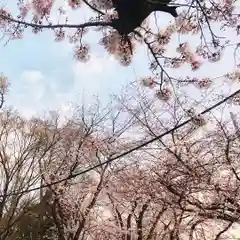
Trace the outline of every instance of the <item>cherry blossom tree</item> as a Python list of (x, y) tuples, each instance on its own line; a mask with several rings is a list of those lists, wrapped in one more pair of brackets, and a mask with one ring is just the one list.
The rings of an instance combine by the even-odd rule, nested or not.
[(37, 192), (32, 193), (28, 193), (29, 189), (37, 184), (41, 178), (38, 165), (41, 158), (45, 156), (47, 152), (47, 149), (42, 149), (41, 154), (39, 149), (40, 143), (40, 138), (35, 134), (36, 124), (31, 124), (20, 117), (17, 113), (12, 110), (7, 108), (3, 108), (0, 114), (1, 130), (0, 139), (1, 137), (0, 164), (0, 176), (1, 180), (0, 191), (0, 237), (3, 239), (14, 239), (16, 236), (16, 229), (15, 227), (28, 211), (29, 206), (39, 199)]
[[(11, 199), (20, 198), (13, 218), (2, 233), (10, 239), (23, 231), (35, 234), (28, 219), (33, 216), (32, 226), (39, 227), (43, 234), (42, 239), (52, 238), (61, 239), (160, 239), (231, 239), (233, 229), (238, 227), (239, 222), (238, 203), (238, 152), (239, 141), (238, 116), (231, 114), (232, 118), (220, 121), (216, 113), (224, 108), (220, 105), (220, 110), (204, 115), (193, 116), (191, 121), (180, 128), (146, 146), (132, 152), (118, 161), (101, 165), (105, 160), (128, 150), (153, 137), (184, 120), (182, 105), (176, 98), (172, 104), (159, 105), (159, 100), (153, 96), (145, 89), (139, 86), (139, 92), (118, 97), (118, 103), (103, 109), (97, 104), (89, 108), (79, 107), (75, 109), (73, 117), (64, 123), (60, 123), (58, 115), (52, 111), (47, 119), (32, 119), (26, 123), (16, 116), (12, 122), (9, 117), (4, 123), (15, 127), (18, 133), (22, 128), (22, 135), (27, 137), (26, 142), (19, 143), (20, 149), (24, 146), (30, 146), (23, 152), (27, 155), (26, 163), (19, 170), (19, 174), (13, 174), (14, 179), (23, 176), (25, 185), (17, 186), (6, 194), (6, 206), (11, 203)], [(7, 139), (7, 144), (17, 149), (16, 137), (13, 142)], [(78, 176), (74, 174), (89, 168), (93, 169)], [(28, 223), (28, 228), (24, 230), (23, 223)], [(8, 216), (9, 211), (4, 210), (4, 216)], [(32, 145), (26, 145), (31, 139)], [(24, 213), (21, 204), (25, 204)]]
[[(72, 176), (79, 171), (93, 167), (108, 158), (113, 154), (120, 151), (125, 148), (117, 145), (120, 137), (132, 124), (131, 119), (125, 119), (125, 124), (122, 120), (120, 125), (118, 121), (122, 114), (121, 109), (113, 111), (108, 107), (104, 109), (100, 108), (99, 103), (89, 108), (82, 107), (76, 108), (73, 118), (61, 125), (58, 117), (53, 111), (50, 118), (42, 122), (38, 120), (39, 126), (38, 132), (42, 139), (41, 146), (42, 149), (48, 149), (46, 156), (39, 161), (39, 165), (42, 179), (42, 186), (48, 187), (43, 192), (43, 196), (48, 195), (47, 206), (48, 214), (53, 220), (57, 239), (65, 240), (66, 239), (85, 239), (89, 238), (89, 231), (95, 223), (95, 219), (98, 218), (98, 213), (100, 205), (99, 201), (102, 200), (102, 192), (110, 177), (111, 177), (112, 169), (108, 164), (89, 173), (72, 178)], [(56, 144), (49, 146), (49, 142), (54, 141), (50, 139), (57, 139)]]
[(5, 97), (7, 93), (9, 85), (9, 82), (7, 77), (2, 74), (0, 77), (0, 99), (1, 97), (0, 104), (0, 109), (2, 108), (5, 101)]
[[(103, 203), (105, 212), (93, 232), (94, 239), (206, 239), (234, 239), (234, 230), (239, 228), (238, 192), (239, 186), (238, 180), (239, 176), (238, 152), (239, 144), (239, 132), (236, 118), (219, 121), (217, 117), (213, 114), (208, 115), (208, 121), (214, 121), (215, 128), (206, 129), (205, 118), (200, 123), (192, 118), (192, 122), (147, 146), (132, 153), (127, 166), (121, 171), (114, 174), (106, 186), (105, 194), (108, 198)], [(141, 94), (137, 105), (134, 97), (133, 105), (122, 102), (124, 106), (136, 120), (135, 124), (139, 125), (143, 137), (153, 137), (166, 130), (165, 126), (166, 116), (156, 106), (159, 101), (148, 101)], [(182, 117), (180, 105), (175, 100), (175, 107), (168, 108), (168, 112), (171, 116), (172, 126), (178, 124)]]

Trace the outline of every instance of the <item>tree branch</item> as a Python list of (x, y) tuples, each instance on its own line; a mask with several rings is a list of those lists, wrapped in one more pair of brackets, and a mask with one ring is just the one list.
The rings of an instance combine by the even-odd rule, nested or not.
[(35, 28), (46, 29), (66, 28), (74, 28), (78, 29), (90, 27), (104, 26), (108, 26), (113, 27), (113, 26), (112, 22), (103, 22), (99, 21), (93, 22), (88, 22), (81, 24), (49, 24), (43, 25), (45, 24), (39, 24), (31, 23), (9, 17), (2, 14), (0, 14), (0, 19), (9, 20), (7, 21), (13, 22), (18, 24), (27, 26)]

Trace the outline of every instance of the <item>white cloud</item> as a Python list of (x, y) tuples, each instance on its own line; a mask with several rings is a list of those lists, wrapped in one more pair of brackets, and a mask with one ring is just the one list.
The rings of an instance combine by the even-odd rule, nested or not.
[(30, 84), (35, 84), (44, 79), (44, 77), (40, 71), (34, 70), (25, 70), (25, 72), (24, 70), (20, 76), (21, 80), (22, 80), (27, 83)]
[(34, 116), (37, 116), (37, 112), (35, 111), (34, 110), (32, 107), (28, 107), (18, 106), (18, 110), (24, 118), (29, 119)]
[(90, 61), (86, 63), (76, 62), (73, 66), (73, 68), (74, 76), (77, 77), (77, 78), (83, 74), (86, 75), (86, 74), (89, 75), (89, 74), (93, 75), (100, 74), (102, 73), (105, 66), (103, 66), (107, 63), (105, 59), (103, 58), (99, 58), (95, 56), (91, 56)]
[(75, 62), (72, 68), (74, 79), (74, 90), (85, 90), (95, 94), (97, 94), (99, 90), (102, 90), (107, 84), (106, 80), (107, 81), (109, 80), (107, 75), (111, 73), (116, 69), (117, 65), (117, 64), (112, 58), (108, 57), (99, 57), (92, 55), (90, 61), (86, 63)]
[(12, 86), (18, 91), (12, 94), (15, 94), (21, 103), (31, 103), (33, 104), (33, 108), (35, 108), (34, 103), (36, 102), (34, 101), (39, 101), (44, 94), (46, 90), (45, 76), (40, 72), (42, 71), (32, 70), (24, 70), (20, 75), (20, 79), (17, 84), (17, 86)]

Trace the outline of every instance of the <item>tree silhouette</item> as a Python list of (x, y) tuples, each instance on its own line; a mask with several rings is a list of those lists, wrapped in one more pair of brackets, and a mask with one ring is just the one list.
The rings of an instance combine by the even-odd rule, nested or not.
[(121, 35), (126, 35), (134, 31), (134, 29), (135, 29), (140, 26), (145, 19), (153, 12), (157, 11), (161, 11), (169, 13), (174, 17), (177, 17), (178, 15), (176, 11), (176, 7), (172, 6), (168, 6), (168, 5), (170, 1), (162, 1), (156, 0), (158, 1), (142, 0), (134, 0), (130, 1), (126, 0), (113, 0), (113, 5), (115, 9), (118, 13), (118, 18), (113, 20), (113, 25), (118, 31)]

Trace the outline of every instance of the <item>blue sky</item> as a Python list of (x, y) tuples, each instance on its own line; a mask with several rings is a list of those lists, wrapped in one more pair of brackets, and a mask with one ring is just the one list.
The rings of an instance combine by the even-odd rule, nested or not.
[[(41, 113), (49, 109), (57, 109), (64, 114), (67, 110), (69, 102), (73, 102), (81, 104), (84, 98), (89, 105), (94, 99), (91, 95), (98, 95), (103, 103), (108, 102), (110, 93), (119, 93), (124, 86), (142, 76), (149, 74), (147, 53), (144, 47), (138, 48), (138, 52), (134, 59), (133, 64), (127, 68), (120, 66), (116, 60), (105, 52), (102, 47), (98, 45), (99, 37), (99, 33), (91, 33), (85, 37), (86, 41), (91, 47), (91, 60), (87, 63), (79, 63), (73, 57), (73, 50), (66, 40), (59, 43), (54, 41), (54, 35), (48, 31), (35, 35), (31, 33), (31, 28), (25, 32), (23, 39), (11, 41), (4, 47), (5, 41), (0, 42), (0, 51), (1, 57), (0, 61), (1, 71), (8, 77), (11, 85), (9, 93), (7, 97), (7, 105), (11, 105), (18, 110), (25, 116), (29, 116)], [(232, 49), (220, 63), (212, 65), (207, 64), (199, 71), (193, 74), (197, 76), (218, 76), (227, 71), (232, 70), (233, 62), (231, 57)], [(81, 19), (79, 19), (80, 14), (76, 11), (69, 15), (69, 22), (81, 22), (88, 17), (89, 12), (85, 9), (81, 11)], [(189, 66), (185, 66), (184, 68), (174, 71), (174, 75), (192, 75)], [(164, 25), (173, 19), (166, 14), (160, 13), (162, 20), (160, 24)], [(179, 40), (177, 37), (173, 41), (171, 51), (175, 48)], [(193, 37), (191, 41), (194, 42), (199, 37)], [(182, 37), (181, 41), (188, 38), (190, 36)]]
[(136, 78), (135, 73), (136, 67), (148, 72), (147, 67), (143, 68), (142, 57), (136, 59), (136, 63), (127, 68), (119, 66), (118, 62), (106, 53), (98, 43), (99, 38), (98, 33), (92, 33), (87, 36), (88, 42), (91, 46), (91, 60), (87, 63), (81, 63), (76, 61), (73, 57), (73, 46), (70, 46), (67, 41), (59, 42), (54, 42), (54, 35), (48, 31), (35, 35), (31, 33), (31, 28), (25, 32), (23, 39), (11, 41), (4, 47), (5, 40), (2, 41), (0, 47), (0, 53), (2, 57), (0, 60), (1, 71), (8, 77), (11, 85), (9, 93), (7, 97), (7, 105), (12, 105), (25, 115), (30, 115), (41, 112), (50, 108), (65, 108), (70, 101), (81, 103), (83, 98), (89, 103), (95, 100), (90, 96), (98, 95), (103, 102), (107, 102), (111, 93), (117, 93), (127, 83), (132, 81)]

